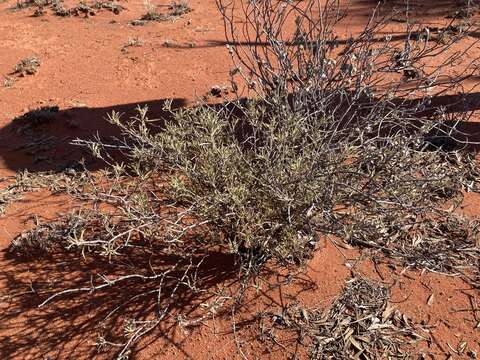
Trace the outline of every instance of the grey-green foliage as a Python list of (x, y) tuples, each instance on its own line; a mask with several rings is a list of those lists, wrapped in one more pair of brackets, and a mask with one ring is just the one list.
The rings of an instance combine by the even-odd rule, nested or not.
[(210, 220), (211, 224), (223, 234), (224, 238), (236, 252), (239, 248), (254, 249), (265, 255), (275, 255), (282, 258), (301, 259), (307, 243), (312, 240), (309, 221), (314, 205), (320, 201), (330, 180), (325, 178), (329, 173), (328, 168), (339, 164), (342, 156), (331, 158), (318, 141), (321, 134), (321, 121), (311, 122), (288, 111), (266, 113), (265, 107), (244, 107), (243, 119), (232, 116), (227, 119), (227, 109), (216, 111), (208, 107), (180, 113), (173, 122), (169, 123), (160, 137), (166, 160), (181, 174), (174, 184), (180, 196), (189, 203), (194, 204), (199, 217)]
[(121, 121), (115, 113), (111, 120), (121, 127), (129, 138), (123, 146), (128, 149), (137, 173), (151, 173), (163, 168), (173, 174), (169, 184), (170, 194), (187, 208), (196, 219), (207, 222), (214, 235), (214, 241), (229, 245), (232, 251), (236, 253), (244, 251), (255, 252), (262, 260), (273, 256), (280, 260), (301, 261), (311, 247), (313, 238), (310, 222), (315, 206), (333, 195), (331, 186), (333, 170), (342, 167), (349, 151), (338, 152), (331, 147), (332, 152), (327, 151), (322, 131), (325, 121), (321, 118), (314, 121), (310, 118), (298, 116), (285, 106), (272, 112), (261, 104), (252, 102), (246, 105), (238, 103), (215, 108), (207, 106), (178, 111), (160, 132), (151, 132), (145, 110), (140, 110), (140, 115), (125, 122)]

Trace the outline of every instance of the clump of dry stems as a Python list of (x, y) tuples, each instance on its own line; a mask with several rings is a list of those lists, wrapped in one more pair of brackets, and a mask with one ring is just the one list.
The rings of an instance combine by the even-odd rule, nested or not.
[(169, 11), (165, 13), (157, 11), (157, 6), (152, 4), (148, 1), (144, 4), (147, 11), (140, 19), (135, 22), (141, 21), (137, 24), (141, 24), (142, 21), (164, 21), (173, 20), (186, 14), (192, 11), (192, 9), (186, 0), (182, 0), (180, 1), (172, 1), (167, 7)]
[(17, 74), (17, 75), (22, 77), (28, 75), (35, 75), (38, 71), (39, 66), (40, 68), (40, 60), (36, 57), (30, 57), (28, 58), (22, 59), (15, 67), (13, 73), (11, 74)]

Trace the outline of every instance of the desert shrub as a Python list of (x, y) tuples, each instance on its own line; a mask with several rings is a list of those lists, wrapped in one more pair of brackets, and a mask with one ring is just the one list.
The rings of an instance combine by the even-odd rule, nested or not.
[[(463, 89), (462, 81), (477, 73), (476, 60), (463, 57), (475, 43), (468, 42), (459, 53), (452, 46), (466, 39), (469, 29), (453, 23), (433, 34), (428, 29), (407, 24), (404, 36), (399, 39), (378, 36), (386, 20), (373, 17), (361, 34), (345, 40), (339, 39), (334, 28), (343, 18), (339, 5), (332, 1), (321, 6), (317, 1), (291, 2), (265, 0), (219, 6), (224, 18), (228, 44), (235, 66), (232, 86), (239, 98), (227, 104), (169, 111), (171, 116), (161, 119), (149, 119), (147, 108), (139, 108), (136, 116), (126, 120), (114, 111), (108, 119), (120, 128), (122, 136), (112, 139), (76, 140), (77, 144), (87, 146), (110, 167), (107, 177), (90, 197), (111, 204), (116, 210), (108, 215), (87, 217), (74, 237), (67, 241), (56, 234), (66, 234), (57, 227), (70, 226), (68, 221), (56, 224), (54, 231), (47, 227), (18, 239), (16, 244), (39, 244), (37, 234), (49, 233), (48, 248), (62, 247), (117, 262), (137, 251), (147, 251), (161, 266), (162, 272), (156, 272), (151, 264), (127, 269), (124, 275), (101, 276), (102, 282), (57, 292), (43, 301), (42, 305), (67, 294), (98, 291), (139, 280), (155, 285), (147, 291), (156, 307), (155, 317), (121, 344), (120, 357), (125, 355), (128, 347), (167, 317), (179, 287), (195, 295), (206, 290), (197, 270), (211, 247), (236, 255), (230, 258), (245, 284), (269, 261), (291, 266), (305, 263), (316, 245), (317, 235), (332, 235), (352, 245), (377, 249), (409, 266), (452, 272), (467, 268), (478, 271), (478, 246), (476, 242), (476, 223), (454, 213), (465, 191), (477, 191), (478, 165), (470, 147), (468, 134), (461, 130), (468, 120), (467, 108), (455, 113), (452, 106), (436, 107), (435, 96)], [(138, 293), (129, 293), (129, 301), (148, 301), (143, 290)], [(180, 257), (181, 271), (165, 259), (173, 255)], [(175, 285), (154, 287), (163, 276)], [(429, 60), (440, 55), (443, 61), (432, 66)], [(246, 90), (249, 100), (239, 99)], [(234, 19), (241, 15), (245, 21), (240, 23)]]
[(22, 77), (28, 75), (35, 75), (38, 71), (39, 66), (40, 68), (40, 60), (36, 57), (30, 57), (28, 58), (22, 59), (15, 67), (13, 72), (11, 73), (13, 74), (17, 74)]
[[(268, 0), (264, 1), (217, 3), (224, 17), (228, 48), (236, 67), (232, 74), (232, 88), (255, 95), (267, 110), (266, 123), (277, 114), (284, 120), (292, 113), (298, 120), (286, 132), (302, 133), (301, 151), (310, 145), (318, 151), (312, 167), (306, 166), (303, 180), (317, 185), (315, 199), (311, 198), (309, 223), (322, 232), (335, 235), (351, 244), (377, 248), (391, 255), (396, 254), (410, 265), (426, 265), (430, 256), (438, 261), (430, 261), (428, 268), (438, 270), (452, 267), (444, 257), (442, 262), (432, 249), (442, 243), (454, 253), (460, 249), (476, 248), (467, 262), (473, 265), (478, 254), (476, 243), (476, 224), (454, 213), (455, 205), (461, 202), (462, 191), (477, 191), (478, 165), (468, 144), (470, 139), (462, 130), (468, 123), (470, 113), (467, 101), (461, 96), (452, 104), (435, 105), (436, 98), (442, 94), (463, 91), (463, 81), (478, 72), (478, 59), (465, 59), (466, 52), (452, 49), (459, 41), (465, 41), (467, 49), (476, 44), (467, 40), (470, 29), (465, 23), (451, 22), (433, 32), (421, 25), (415, 26), (406, 21), (404, 34), (396, 39), (378, 35), (389, 19), (373, 15), (363, 31), (354, 38), (340, 39), (336, 29), (346, 15), (335, 1), (327, 1), (322, 5), (315, 1), (290, 3)], [(432, 64), (429, 59), (441, 53), (445, 56), (442, 62)], [(442, 210), (441, 204), (453, 205), (449, 211)], [(458, 225), (467, 231), (458, 231)], [(432, 247), (423, 241), (435, 243)], [(295, 148), (296, 140), (290, 144)]]

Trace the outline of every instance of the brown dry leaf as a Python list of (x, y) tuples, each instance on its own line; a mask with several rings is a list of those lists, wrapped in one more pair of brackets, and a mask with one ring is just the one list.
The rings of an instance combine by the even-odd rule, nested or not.
[(363, 352), (364, 350), (364, 349), (360, 343), (356, 341), (354, 337), (350, 337), (349, 340), (352, 345), (358, 350)]
[(376, 323), (378, 324), (373, 324), (366, 330), (370, 331), (389, 328), (394, 328), (394, 326), (390, 324), (386, 324)]
[(304, 319), (304, 320), (308, 322), (309, 320), (308, 312), (303, 308), (301, 310), (302, 315)]
[(457, 347), (457, 351), (460, 356), (465, 350), (467, 346), (467, 342), (463, 341), (464, 342), (460, 342)]
[(344, 337), (344, 341), (347, 342), (353, 333), (355, 331), (351, 328), (347, 328), (349, 329), (345, 332)]
[(434, 301), (434, 295), (433, 293), (428, 297), (427, 304), (428, 306), (432, 306), (432, 305)]
[(386, 307), (382, 314), (382, 320), (384, 321), (389, 318), (390, 318), (391, 314), (396, 310), (395, 307), (394, 307), (387, 303)]

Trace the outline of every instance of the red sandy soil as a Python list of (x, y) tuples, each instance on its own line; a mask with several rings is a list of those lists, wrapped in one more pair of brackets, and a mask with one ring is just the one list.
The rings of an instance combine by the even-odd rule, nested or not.
[[(25, 168), (30, 171), (53, 170), (57, 166), (77, 159), (83, 155), (66, 144), (75, 137), (89, 137), (97, 131), (109, 133), (103, 118), (113, 110), (129, 113), (139, 103), (148, 105), (154, 114), (160, 111), (164, 99), (174, 99), (177, 106), (193, 104), (215, 85), (227, 85), (231, 63), (224, 43), (223, 25), (213, 0), (190, 0), (192, 12), (172, 22), (154, 22), (141, 26), (132, 26), (128, 23), (145, 13), (143, 2), (134, 0), (119, 3), (128, 9), (116, 15), (105, 10), (89, 18), (76, 17), (60, 18), (49, 13), (42, 17), (31, 17), (32, 8), (14, 12), (8, 10), (16, 4), (14, 0), (0, 1), (0, 74), (16, 79), (10, 87), (0, 85), (0, 176), (12, 175)], [(302, 275), (304, 282), (298, 280), (269, 289), (265, 286), (252, 296), (242, 313), (250, 314), (267, 309), (274, 312), (283, 304), (295, 300), (304, 302), (308, 306), (326, 306), (338, 295), (345, 281), (351, 277), (353, 270), (391, 285), (393, 303), (411, 319), (431, 324), (434, 343), (420, 345), (432, 359), (448, 358), (449, 345), (455, 348), (461, 341), (466, 341), (470, 349), (480, 353), (479, 309), (480, 294), (471, 290), (461, 279), (437, 274), (401, 270), (382, 265), (375, 267), (372, 261), (363, 259), (358, 252), (339, 248), (325, 239)], [(32, 225), (30, 218), (34, 214), (43, 220), (55, 218), (59, 212), (67, 212), (75, 206), (73, 200), (43, 191), (30, 194), (9, 206), (5, 215), (0, 218), (0, 358), (5, 359), (86, 359), (94, 357), (93, 347), (96, 322), (94, 305), (76, 307), (75, 298), (64, 304), (36, 309), (31, 291), (37, 284), (52, 281), (51, 271), (69, 279), (68, 265), (36, 261), (20, 264), (6, 257), (5, 250), (14, 236)], [(186, 330), (178, 329), (150, 336), (140, 344), (139, 359), (200, 359), (285, 358), (285, 352), (278, 346), (269, 354), (254, 337), (256, 324), (238, 328), (236, 337), (244, 343), (236, 344), (229, 316), (219, 319), (209, 320), (202, 326)], [(15, 147), (28, 141), (21, 135), (12, 130), (11, 122), (14, 117), (44, 105), (59, 105), (58, 121), (49, 129), (56, 140), (57, 149), (44, 152), (45, 159), (34, 161), (35, 156)], [(346, 34), (357, 31), (373, 6), (373, 2), (364, 1), (352, 4), (353, 14), (343, 29)], [(36, 75), (19, 78), (10, 74), (20, 59), (36, 55), (42, 63)], [(478, 197), (471, 196), (465, 205), (467, 215), (479, 215)], [(439, 16), (441, 5), (425, 2), (422, 9), (424, 16)], [(145, 43), (141, 46), (121, 50), (130, 38), (138, 38)], [(163, 46), (166, 42), (181, 45), (181, 48)], [(398, 24), (392, 24), (391, 31), (397, 30)]]

